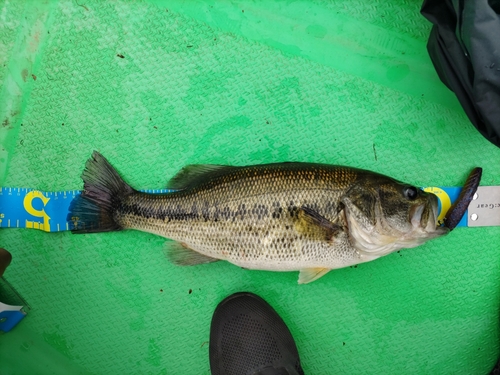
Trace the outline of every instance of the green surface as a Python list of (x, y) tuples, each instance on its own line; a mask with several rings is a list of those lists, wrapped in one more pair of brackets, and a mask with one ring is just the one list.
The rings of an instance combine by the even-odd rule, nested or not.
[[(189, 163), (249, 164), (295, 160), (341, 164), (369, 169), (421, 186), (452, 186), (461, 184), (472, 167), (484, 167), (483, 185), (500, 185), (500, 150), (489, 143), (472, 127), (453, 95), (440, 82), (424, 49), (430, 26), (419, 14), (420, 1), (268, 1), (264, 2), (156, 1), (0, 1), (0, 185), (54, 190), (79, 189), (82, 185), (79, 175), (94, 148), (105, 154), (134, 188), (161, 188), (183, 166)], [(209, 374), (208, 345), (210, 319), (216, 304), (230, 293), (245, 290), (255, 292), (270, 302), (286, 321), (295, 336), (306, 374), (485, 374), (494, 365), (499, 350), (500, 228), (458, 229), (445, 238), (353, 268), (334, 271), (310, 285), (297, 285), (297, 273), (275, 273), (243, 270), (222, 262), (183, 269), (170, 264), (164, 255), (164, 238), (137, 232), (79, 235), (12, 229), (0, 231), (0, 245), (12, 251), (13, 261), (5, 276), (31, 305), (30, 313), (15, 330), (0, 337), (0, 374)]]

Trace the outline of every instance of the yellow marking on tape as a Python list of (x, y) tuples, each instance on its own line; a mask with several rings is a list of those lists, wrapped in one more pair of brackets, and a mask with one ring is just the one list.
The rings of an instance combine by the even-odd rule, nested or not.
[(436, 187), (428, 187), (423, 190), (426, 192), (432, 193), (437, 196), (441, 203), (441, 211), (437, 219), (438, 223), (443, 223), (446, 214), (450, 208), (451, 206), (451, 201), (449, 196), (443, 189)]
[(51, 198), (45, 197), (42, 192), (35, 190), (28, 193), (25, 197), (23, 203), (24, 208), (28, 214), (37, 217), (43, 218), (43, 223), (32, 221), (26, 220), (26, 228), (30, 228), (39, 229), (50, 233), (50, 217), (46, 214), (44, 209), (40, 210), (37, 210), (33, 207), (32, 202), (35, 198), (39, 198), (42, 201), (44, 208)]

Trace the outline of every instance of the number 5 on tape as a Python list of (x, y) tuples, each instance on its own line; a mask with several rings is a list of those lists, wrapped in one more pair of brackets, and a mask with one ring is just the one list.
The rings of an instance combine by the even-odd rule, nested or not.
[(0, 227), (7, 228), (28, 228), (41, 230), (47, 232), (52, 232), (64, 230), (68, 230), (67, 216), (70, 204), (74, 197), (80, 193), (77, 191), (53, 192), (44, 192), (32, 189), (18, 188), (5, 188), (0, 188)]
[[(30, 228), (39, 229), (50, 233), (50, 217), (46, 213), (44, 209), (50, 199), (44, 196), (42, 192), (34, 190), (26, 194), (23, 201), (23, 206), (27, 213), (35, 217), (43, 218), (43, 222), (32, 221), (26, 220), (26, 228)], [(35, 209), (33, 206), (33, 199), (38, 198), (43, 202), (43, 208), (40, 210)]]

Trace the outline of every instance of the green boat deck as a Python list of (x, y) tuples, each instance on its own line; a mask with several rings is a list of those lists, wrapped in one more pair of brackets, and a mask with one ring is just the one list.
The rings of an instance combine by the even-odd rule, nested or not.
[[(0, 1), (0, 185), (54, 191), (82, 189), (80, 175), (91, 152), (96, 149), (108, 158), (129, 184), (138, 189), (160, 189), (185, 164), (202, 163), (241, 165), (288, 161), (302, 161), (346, 165), (376, 171), (418, 186), (460, 186), (474, 166), (484, 167), (482, 185), (500, 185), (500, 150), (484, 139), (470, 123), (454, 95), (439, 80), (425, 49), (431, 25), (419, 14), (420, 0), (265, 1), (106, 1), (82, 0)], [(0, 374), (209, 374), (208, 347), (210, 320), (218, 301), (237, 291), (252, 291), (267, 300), (284, 319), (295, 338), (306, 374), (487, 374), (497, 360), (499, 349), (500, 227), (458, 228), (448, 236), (355, 267), (333, 271), (309, 285), (297, 285), (298, 272), (280, 273), (244, 270), (225, 262), (183, 268), (170, 264), (165, 255), (165, 238), (135, 231), (82, 235), (44, 232), (32, 229), (1, 229), (0, 245), (11, 252), (14, 259), (4, 276), (32, 307), (25, 319), (12, 331), (0, 336)]]

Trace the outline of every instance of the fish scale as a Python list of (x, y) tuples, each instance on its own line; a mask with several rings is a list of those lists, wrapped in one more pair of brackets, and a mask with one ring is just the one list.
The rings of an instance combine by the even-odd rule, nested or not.
[[(357, 260), (359, 256), (349, 243), (346, 235), (336, 238), (336, 252), (328, 251), (329, 244), (316, 241), (309, 235), (297, 233), (295, 229), (296, 209), (303, 206), (316, 208), (321, 215), (333, 221), (339, 216), (331, 202), (337, 200), (357, 177), (351, 171), (338, 167), (289, 163), (257, 167), (232, 167), (226, 174), (213, 176), (199, 186), (190, 190), (158, 196), (139, 193), (128, 196), (125, 203), (116, 213), (117, 220), (123, 228), (140, 230), (163, 236), (184, 243), (187, 247), (212, 258), (221, 258), (246, 268), (287, 271), (321, 266), (327, 263), (336, 268)], [(130, 210), (129, 206), (140, 206), (142, 211)], [(206, 212), (196, 209), (200, 205), (207, 208)]]
[(171, 181), (170, 188), (177, 190), (168, 194), (150, 194), (136, 191), (125, 183), (108, 161), (95, 151), (83, 171), (84, 191), (71, 205), (69, 217), (73, 219), (73, 233), (84, 233), (131, 229), (152, 233), (174, 240), (170, 246), (170, 259), (178, 265), (190, 265), (225, 260), (244, 268), (277, 271), (301, 271), (299, 282), (303, 283), (315, 280), (330, 270), (369, 261), (402, 248), (415, 247), (429, 239), (446, 234), (448, 230), (436, 226), (437, 200), (435, 196), (380, 174), (348, 167), (308, 163), (282, 163), (239, 167), (206, 165), (185, 166)]

